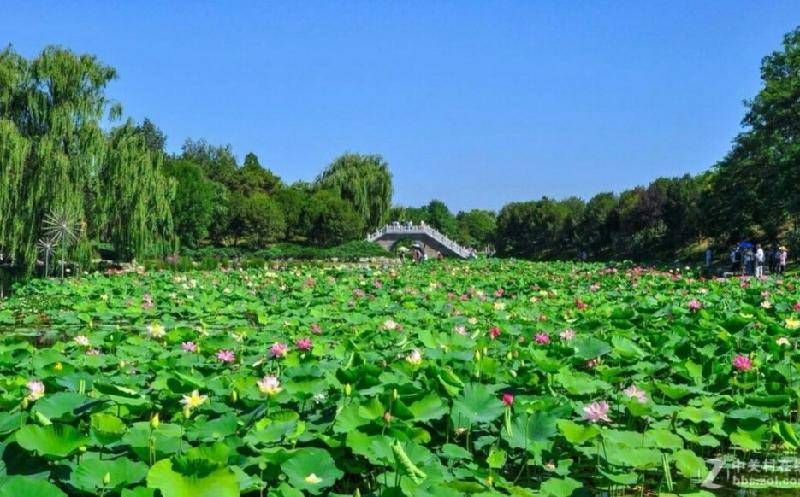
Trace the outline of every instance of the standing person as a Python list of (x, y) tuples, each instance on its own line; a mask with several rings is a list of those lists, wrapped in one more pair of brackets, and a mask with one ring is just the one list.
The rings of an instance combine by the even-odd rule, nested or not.
[(710, 272), (713, 260), (713, 253), (710, 247), (705, 251), (705, 262), (707, 271)]
[(787, 254), (788, 256), (787, 250), (785, 246), (781, 246), (779, 249), (777, 269), (778, 274), (783, 274), (785, 270), (787, 262)]
[(760, 244), (756, 244), (755, 258), (754, 262), (755, 264), (755, 276), (760, 279), (763, 275), (765, 259), (765, 254)]
[(730, 252), (731, 270), (734, 274), (738, 272), (739, 252), (738, 247), (734, 246)]

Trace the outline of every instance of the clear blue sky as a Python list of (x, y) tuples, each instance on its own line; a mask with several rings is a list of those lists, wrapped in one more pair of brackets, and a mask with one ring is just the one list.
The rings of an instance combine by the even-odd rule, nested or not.
[(660, 176), (702, 171), (726, 154), (743, 114), (742, 101), (758, 92), (760, 58), (778, 48), (783, 34), (800, 24), (800, 4), (797, 0), (743, 1), (458, 1), (254, 2), (7, 2), (0, 17), (0, 43), (10, 43), (25, 56), (32, 56), (49, 43), (96, 54), (120, 73), (108, 92), (137, 120), (150, 116), (168, 135), (168, 149), (176, 151), (187, 137), (204, 138), (214, 144), (231, 144), (240, 159), (250, 150), (285, 180), (311, 179), (343, 151), (383, 154), (393, 170), (396, 203), (417, 205), (439, 197), (455, 210), (475, 207), (498, 208), (508, 201), (573, 195), (587, 197), (602, 190), (622, 190)]

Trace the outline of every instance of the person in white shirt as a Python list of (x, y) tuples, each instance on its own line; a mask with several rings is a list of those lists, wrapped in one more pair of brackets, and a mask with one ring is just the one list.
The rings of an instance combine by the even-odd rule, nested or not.
[(765, 259), (765, 255), (763, 250), (760, 244), (756, 244), (755, 261), (755, 275), (758, 279), (763, 276), (763, 272)]
[(785, 270), (787, 262), (787, 250), (785, 246), (781, 246), (779, 249), (777, 269), (777, 274), (783, 274)]

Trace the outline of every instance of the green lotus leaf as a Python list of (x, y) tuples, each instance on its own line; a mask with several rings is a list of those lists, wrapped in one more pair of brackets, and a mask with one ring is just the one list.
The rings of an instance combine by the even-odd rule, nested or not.
[(235, 474), (226, 468), (219, 468), (202, 475), (187, 476), (174, 470), (172, 461), (167, 458), (156, 463), (149, 469), (146, 479), (148, 487), (159, 490), (163, 497), (240, 497), (240, 491)]
[(281, 469), (287, 476), (291, 485), (298, 489), (308, 491), (314, 495), (335, 484), (336, 480), (342, 476), (343, 472), (338, 469), (329, 453), (323, 449), (315, 448), (303, 448), (294, 453), (291, 458), (281, 465)]
[(0, 497), (67, 497), (67, 494), (47, 480), (33, 477), (23, 476), (8, 476), (0, 478)]
[(676, 467), (683, 476), (694, 479), (704, 479), (708, 474), (708, 469), (705, 461), (691, 450), (683, 449), (676, 452), (672, 456), (675, 462)]
[(487, 423), (492, 421), (498, 417), (503, 413), (504, 406), (495, 393), (495, 390), (485, 385), (473, 383), (466, 385), (461, 396), (454, 400), (451, 417), (455, 426), (468, 426), (472, 424)]
[(121, 458), (110, 460), (88, 458), (81, 461), (70, 474), (70, 483), (78, 489), (91, 493), (96, 492), (100, 489), (115, 489), (137, 483), (144, 479), (148, 472), (148, 467), (144, 463), (136, 462), (126, 458)]
[(571, 497), (576, 490), (582, 487), (581, 483), (571, 478), (551, 478), (541, 483), (540, 492), (543, 497)]
[(70, 425), (49, 425), (45, 426), (25, 425), (15, 433), (16, 442), (26, 450), (35, 452), (43, 456), (59, 458), (67, 457), (80, 447), (85, 446), (88, 442), (88, 438), (80, 433)]

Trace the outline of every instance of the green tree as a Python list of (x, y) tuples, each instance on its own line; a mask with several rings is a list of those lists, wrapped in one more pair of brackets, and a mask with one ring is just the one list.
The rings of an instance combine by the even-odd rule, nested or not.
[(435, 199), (430, 201), (426, 208), (427, 213), (426, 222), (439, 231), (451, 238), (456, 238), (458, 234), (458, 225), (455, 217), (444, 202), (440, 200)]
[(320, 188), (333, 190), (343, 199), (350, 202), (356, 212), (362, 219), (362, 228), (365, 232), (373, 230), (387, 222), (392, 198), (392, 180), (388, 165), (380, 155), (364, 155), (347, 153), (339, 157), (325, 169), (316, 181), (316, 185)]
[[(112, 130), (109, 139), (108, 154), (99, 175), (102, 186), (100, 198), (102, 237), (112, 243), (119, 258), (126, 259), (152, 253), (154, 248), (160, 249), (155, 253), (163, 253), (174, 248), (172, 241), (173, 225), (170, 205), (174, 192), (174, 182), (169, 180), (163, 173), (162, 161), (163, 157), (160, 153), (153, 153), (147, 147), (144, 135), (138, 132), (130, 120), (124, 125)], [(165, 244), (159, 247), (160, 241)]]
[(283, 213), (276, 201), (264, 193), (257, 192), (246, 198), (245, 205), (245, 214), (246, 234), (250, 237), (252, 244), (258, 247), (264, 247), (268, 243), (282, 236), (285, 230), (285, 223)]
[(169, 211), (170, 188), (160, 169), (160, 156), (152, 156), (145, 146), (143, 136), (129, 123), (114, 131), (108, 139), (100, 124), (104, 118), (117, 119), (121, 113), (121, 107), (111, 104), (105, 95), (105, 87), (116, 75), (116, 71), (90, 55), (80, 55), (59, 47), (49, 47), (29, 61), (9, 48), (0, 51), (0, 249), (29, 271), (35, 266), (37, 252), (36, 241), (43, 235), (42, 221), (51, 213), (68, 213), (81, 227), (79, 240), (70, 246), (71, 254), (87, 259), (90, 255), (90, 241), (111, 241), (119, 252), (128, 256), (138, 255), (152, 244), (163, 244), (171, 239), (171, 217)]
[(303, 214), (307, 206), (312, 193), (309, 185), (302, 183), (295, 183), (295, 184), (282, 188), (274, 194), (274, 198), (282, 210), (285, 223), (285, 230), (283, 236), (286, 240), (296, 240), (305, 236), (308, 231), (305, 217)]
[(747, 111), (742, 123), (746, 129), (736, 137), (732, 151), (715, 166), (715, 174), (701, 201), (708, 220), (707, 228), (722, 241), (732, 241), (744, 236), (757, 236), (775, 239), (783, 235), (789, 229), (796, 231), (800, 217), (800, 192), (797, 187), (800, 177), (800, 27), (785, 35), (782, 48), (765, 57), (762, 61), (761, 70), (762, 88), (754, 98), (746, 103)]
[(459, 212), (456, 217), (458, 226), (458, 241), (465, 246), (474, 247), (485, 247), (493, 244), (495, 236), (496, 220), (496, 216), (494, 212), (486, 210), (475, 209), (465, 212)]
[(188, 160), (200, 166), (203, 170), (207, 178), (220, 183), (229, 189), (235, 189), (237, 170), (237, 162), (230, 145), (224, 146), (212, 146), (203, 139), (195, 141), (191, 139), (187, 139), (182, 148), (181, 158)]
[(610, 249), (612, 239), (613, 229), (610, 217), (615, 208), (617, 200), (613, 193), (609, 192), (604, 192), (594, 196), (588, 201), (584, 210), (579, 229), (581, 244), (584, 250), (590, 253), (595, 257), (604, 257)]
[(152, 152), (165, 152), (166, 136), (161, 129), (152, 122), (149, 118), (145, 118), (141, 124), (136, 126), (136, 131), (144, 136), (146, 148)]
[(167, 160), (165, 171), (170, 177), (174, 178), (176, 185), (175, 197), (172, 202), (172, 213), (175, 233), (182, 245), (189, 247), (196, 247), (200, 241), (209, 235), (209, 228), (213, 222), (217, 221), (214, 217), (216, 195), (218, 194), (217, 184), (205, 178), (201, 168), (195, 164), (185, 159)]
[(350, 203), (342, 199), (335, 191), (322, 189), (316, 192), (309, 200), (304, 215), (308, 230), (307, 237), (310, 243), (320, 247), (328, 247), (338, 245), (359, 238), (363, 232), (363, 221)]
[(243, 166), (237, 169), (235, 174), (235, 178), (231, 188), (246, 195), (250, 195), (259, 192), (270, 195), (277, 191), (281, 186), (281, 182), (280, 178), (268, 170), (262, 167), (256, 155), (252, 153), (247, 153)]

